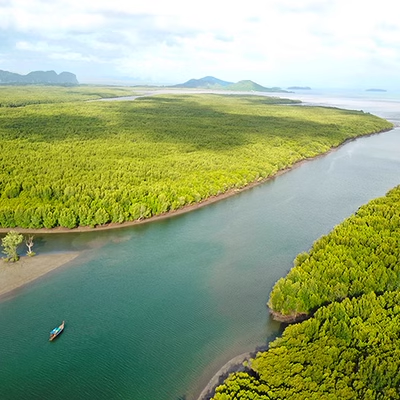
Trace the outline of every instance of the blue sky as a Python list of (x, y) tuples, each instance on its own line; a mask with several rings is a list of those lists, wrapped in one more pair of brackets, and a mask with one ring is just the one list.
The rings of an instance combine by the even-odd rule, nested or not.
[(230, 81), (249, 79), (266, 86), (280, 86), (305, 85), (317, 88), (371, 88), (400, 89), (400, 25), (398, 17), (398, 3), (394, 0), (366, 1), (360, 0), (249, 0), (238, 2), (219, 0), (186, 1), (182, 0), (130, 0), (0, 0), (0, 69), (25, 74), (34, 70), (69, 71), (75, 73), (81, 83), (109, 83), (123, 81), (138, 83), (169, 85), (209, 75)]

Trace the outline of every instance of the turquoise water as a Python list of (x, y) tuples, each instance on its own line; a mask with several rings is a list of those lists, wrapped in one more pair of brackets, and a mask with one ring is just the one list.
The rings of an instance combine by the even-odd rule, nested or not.
[[(326, 156), (310, 162), (267, 183), (230, 198), (186, 214), (144, 225), (104, 232), (37, 236), (35, 250), (39, 253), (82, 250), (81, 257), (0, 301), (0, 399), (49, 399), (53, 398), (86, 399), (194, 400), (214, 372), (227, 361), (236, 355), (264, 345), (279, 333), (279, 325), (270, 319), (265, 304), (273, 284), (290, 269), (295, 254), (309, 249), (313, 241), (330, 230), (364, 203), (400, 183), (400, 132), (399, 128), (390, 132), (357, 140)], [(64, 319), (66, 323), (65, 332), (53, 342), (48, 342), (48, 332)], [(398, 105), (390, 103), (381, 113), (388, 112), (395, 119)], [(365, 103), (357, 100), (360, 107), (368, 111)], [(382, 105), (375, 100), (377, 110)]]

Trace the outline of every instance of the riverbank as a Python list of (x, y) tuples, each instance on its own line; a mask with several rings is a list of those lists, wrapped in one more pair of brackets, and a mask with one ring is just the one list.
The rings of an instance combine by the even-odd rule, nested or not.
[(76, 252), (72, 253), (68, 253), (45, 255), (39, 255), (32, 257), (25, 256), (21, 257), (19, 261), (15, 262), (6, 262), (3, 260), (0, 261), (0, 298), (21, 287), (37, 279), (71, 261), (77, 257), (79, 253)]
[(215, 393), (215, 389), (224, 382), (224, 380), (228, 377), (230, 373), (237, 372), (241, 372), (249, 369), (244, 365), (245, 361), (249, 361), (251, 358), (255, 357), (256, 352), (248, 352), (235, 357), (229, 361), (216, 373), (203, 390), (199, 396), (197, 400), (208, 400), (213, 397)]
[(187, 205), (179, 209), (171, 211), (144, 219), (119, 223), (111, 223), (94, 227), (87, 226), (70, 229), (69, 228), (59, 227), (49, 229), (43, 228), (39, 229), (17, 228), (0, 228), (0, 233), (6, 233), (12, 230), (18, 231), (20, 233), (33, 233), (37, 234), (44, 233), (67, 233), (88, 232), (92, 232), (104, 230), (118, 229), (135, 225), (149, 223), (158, 220), (169, 218), (192, 211), (194, 210), (222, 200), (240, 193), (272, 180), (300, 166), (309, 161), (325, 156), (330, 153), (337, 150), (348, 143), (358, 139), (387, 132), (393, 129), (393, 127), (390, 129), (385, 129), (381, 131), (346, 139), (346, 140), (337, 146), (333, 147), (327, 151), (310, 158), (306, 158), (298, 161), (292, 165), (278, 171), (274, 174), (268, 177), (249, 184), (241, 188), (235, 188), (227, 191), (216, 196), (212, 196), (197, 203)]
[[(197, 400), (208, 400), (215, 395), (215, 389), (228, 377), (230, 373), (239, 372), (246, 370), (246, 368), (243, 363), (255, 357), (257, 351), (266, 351), (267, 347), (264, 349), (260, 349), (255, 352), (242, 354), (230, 360), (224, 365), (213, 375), (208, 383), (199, 396), (195, 395)], [(292, 167), (285, 170), (278, 171), (278, 173), (269, 179), (273, 179), (278, 176), (299, 166), (308, 161), (322, 157), (337, 150), (347, 144), (357, 139), (369, 136), (372, 136), (386, 132), (386, 130), (384, 131), (370, 134), (348, 139), (337, 147), (332, 148), (327, 152), (319, 155), (313, 158), (300, 161), (294, 164)], [(300, 321), (308, 317), (305, 315), (285, 318), (270, 310), (270, 313), (273, 317), (273, 319), (284, 324), (287, 324)]]

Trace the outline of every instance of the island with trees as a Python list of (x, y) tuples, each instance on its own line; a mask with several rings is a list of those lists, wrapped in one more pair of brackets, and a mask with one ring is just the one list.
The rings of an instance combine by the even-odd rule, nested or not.
[(178, 84), (171, 86), (174, 88), (211, 89), (216, 90), (245, 91), (271, 92), (280, 93), (289, 93), (289, 92), (279, 87), (266, 87), (259, 84), (250, 80), (242, 80), (235, 83), (219, 79), (212, 76), (208, 76), (198, 79), (191, 79), (184, 83)]

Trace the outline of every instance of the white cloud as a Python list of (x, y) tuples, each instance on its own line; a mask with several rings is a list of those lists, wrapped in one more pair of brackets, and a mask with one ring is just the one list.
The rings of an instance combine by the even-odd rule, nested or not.
[(100, 60), (95, 57), (90, 56), (86, 56), (80, 53), (72, 52), (63, 52), (61, 53), (50, 53), (48, 56), (49, 58), (57, 60), (80, 61), (98, 63), (102, 61)]
[[(222, 0), (218, 1), (204, 0), (200, 3), (157, 0), (146, 2), (135, 0), (130, 2), (102, 0), (0, 0), (0, 40), (3, 44), (2, 52), (10, 65), (20, 66), (24, 54), (30, 54), (31, 69), (40, 69), (40, 58), (46, 66), (51, 62), (63, 69), (67, 59), (69, 68), (76, 68), (76, 74), (89, 70), (93, 73), (104, 74), (106, 64), (110, 75), (124, 74), (136, 77), (140, 76), (155, 80), (180, 82), (184, 79), (206, 75), (215, 75), (226, 80), (252, 79), (262, 84), (281, 85), (287, 82), (308, 81), (311, 86), (315, 82), (342, 82), (359, 83), (380, 78), (379, 73), (394, 76), (400, 67), (400, 25), (397, 21), (397, 7), (393, 0), (382, 0), (378, 3), (369, 3), (359, 0), (271, 0), (262, 4), (259, 0), (249, 0), (244, 3)], [(0, 60), (0, 69), (5, 62)]]
[(32, 42), (26, 41), (22, 40), (24, 41), (18, 41), (15, 46), (17, 50), (31, 52), (36, 52), (47, 53), (57, 51), (65, 51), (65, 48), (53, 44), (51, 45), (48, 43), (44, 41)]

